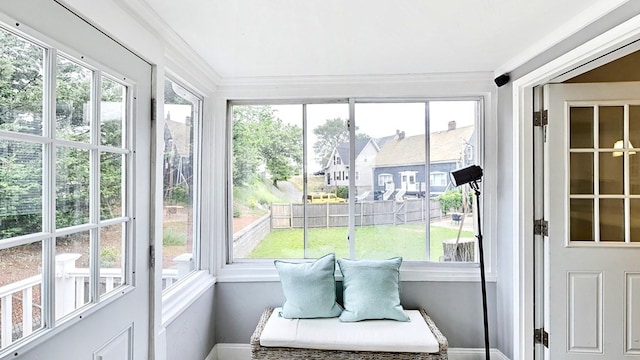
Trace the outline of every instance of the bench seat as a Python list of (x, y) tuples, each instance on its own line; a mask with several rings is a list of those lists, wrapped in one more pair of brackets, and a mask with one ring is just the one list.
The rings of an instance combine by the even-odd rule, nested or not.
[(372, 320), (350, 323), (340, 322), (338, 318), (320, 319), (286, 319), (279, 316), (280, 308), (266, 308), (251, 339), (252, 359), (391, 359), (440, 360), (447, 359), (447, 341), (424, 310), (407, 310), (411, 322), (400, 322), (392, 320)]

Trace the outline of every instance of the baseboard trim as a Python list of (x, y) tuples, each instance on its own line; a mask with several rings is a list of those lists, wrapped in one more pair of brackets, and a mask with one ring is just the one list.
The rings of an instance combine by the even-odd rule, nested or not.
[[(251, 357), (251, 349), (249, 344), (220, 343), (214, 346), (214, 347), (205, 360), (249, 360)], [(484, 356), (485, 352), (483, 348), (450, 348), (448, 352), (449, 356), (449, 360), (484, 360)], [(510, 359), (497, 349), (491, 349), (490, 352), (492, 360), (508, 360)]]

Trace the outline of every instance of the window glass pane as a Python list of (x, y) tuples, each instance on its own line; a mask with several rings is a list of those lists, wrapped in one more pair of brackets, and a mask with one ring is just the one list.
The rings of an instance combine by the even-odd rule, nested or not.
[(630, 199), (630, 232), (631, 242), (640, 242), (640, 199)]
[(43, 176), (42, 172), (43, 150), (42, 145), (10, 140), (0, 139), (0, 200), (0, 239), (8, 238), (42, 231), (42, 201), (43, 193), (42, 186)]
[[(348, 203), (349, 191), (349, 183), (348, 174), (351, 163), (349, 148), (349, 131), (347, 125), (349, 114), (348, 104), (309, 104), (307, 108), (307, 132), (308, 136), (306, 146), (307, 156), (308, 200), (305, 204), (307, 217), (307, 246), (306, 257), (316, 258), (331, 252), (336, 252), (337, 256), (348, 257), (348, 221), (349, 207)], [(364, 195), (372, 180), (370, 176), (365, 174), (367, 170), (356, 166), (356, 170), (363, 174), (359, 183), (364, 186), (355, 192), (357, 196)], [(361, 137), (359, 141), (363, 147), (366, 142), (367, 138)], [(355, 159), (357, 164), (360, 159)]]
[(123, 172), (124, 174), (124, 155), (107, 152), (101, 152), (100, 157), (100, 197), (101, 219), (107, 219), (122, 216), (126, 213), (122, 207), (125, 194), (123, 185), (124, 181)]
[(594, 241), (594, 219), (593, 200), (589, 199), (570, 199), (570, 241)]
[(0, 130), (12, 131), (35, 134), (42, 134), (43, 120), (43, 97), (44, 49), (10, 33), (0, 28)]
[(57, 60), (56, 93), (56, 137), (61, 139), (85, 142), (90, 142), (91, 96), (92, 71), (82, 66), (63, 57), (59, 56)]
[(107, 294), (125, 283), (125, 272), (126, 236), (125, 230), (126, 223), (107, 226), (100, 229), (99, 267), (100, 268), (99, 289), (98, 291), (100, 296)]
[(594, 194), (594, 167), (593, 163), (594, 153), (570, 153), (570, 194)]
[(89, 206), (90, 200), (89, 191), (90, 155), (88, 150), (68, 147), (58, 147), (56, 157), (56, 227), (61, 228), (88, 223), (90, 214)]
[(593, 148), (593, 135), (594, 111), (593, 107), (570, 107), (570, 148)]
[(630, 151), (629, 156), (629, 173), (630, 193), (633, 195), (640, 195), (640, 153), (636, 154)]
[(622, 242), (625, 240), (624, 201), (623, 199), (599, 199), (600, 235), (600, 241), (617, 241)]
[(90, 270), (90, 235), (88, 231), (87, 232), (77, 233), (56, 238), (56, 246), (55, 265), (56, 269), (55, 292), (55, 310), (56, 319), (59, 319), (90, 302), (91, 287)]
[(101, 82), (102, 93), (100, 113), (100, 144), (118, 147), (123, 147), (123, 126), (126, 115), (126, 87), (106, 77), (102, 77)]
[(599, 145), (601, 149), (608, 148), (614, 148), (617, 141), (622, 141), (624, 132), (624, 107), (620, 106), (601, 106), (599, 109)]
[(196, 143), (200, 104), (200, 100), (173, 81), (165, 80), (165, 93), (164, 116), (165, 120), (164, 139), (163, 188), (164, 192), (163, 253), (162, 267), (163, 271), (163, 286), (165, 287), (194, 270), (195, 262), (194, 251), (194, 199), (196, 195), (194, 187), (194, 175), (196, 171), (194, 157), (197, 153)]
[(630, 143), (629, 147), (633, 148), (634, 147), (640, 147), (640, 106), (629, 106), (629, 139)]
[(477, 138), (476, 125), (478, 103), (474, 101), (429, 101), (430, 141), (430, 170), (441, 173), (447, 176), (440, 176), (440, 183), (433, 185), (430, 189), (430, 212), (431, 222), (430, 231), (431, 253), (430, 260), (472, 262), (476, 261), (476, 239), (474, 235), (474, 226), (477, 222), (475, 212), (471, 202), (471, 192), (468, 185), (453, 187), (449, 177), (451, 171), (480, 163), (477, 154)]
[(624, 190), (624, 157), (620, 155), (617, 157), (615, 153), (607, 152), (603, 152), (599, 154), (599, 186), (600, 194), (623, 194)]
[[(30, 334), (43, 326), (41, 308), (42, 310), (42, 246), (41, 242), (0, 250), (0, 274), (0, 311), (2, 315), (10, 313), (8, 317), (0, 316), (0, 329), (11, 328), (11, 339), (2, 339), (0, 349)], [(10, 319), (11, 325), (3, 323), (6, 319)]]
[[(234, 258), (304, 258), (303, 216), (302, 147), (302, 105), (268, 106), (253, 106), (233, 106), (233, 218), (232, 223), (234, 240), (233, 244)], [(327, 200), (322, 198), (321, 190), (324, 189), (322, 166), (315, 164), (314, 156), (309, 156), (308, 161), (310, 202), (320, 206)], [(316, 217), (310, 211), (307, 216)], [(326, 210), (322, 219), (327, 219)]]

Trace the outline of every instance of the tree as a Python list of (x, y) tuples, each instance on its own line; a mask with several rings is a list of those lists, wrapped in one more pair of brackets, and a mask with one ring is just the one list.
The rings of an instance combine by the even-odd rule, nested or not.
[(285, 123), (280, 119), (275, 117), (274, 110), (269, 106), (233, 106), (233, 152), (234, 156), (233, 169), (233, 181), (236, 186), (251, 181), (258, 172), (260, 165), (264, 165), (269, 172), (275, 186), (279, 180), (286, 180), (291, 177), (302, 164), (302, 130), (299, 126)]
[[(316, 156), (315, 160), (323, 167), (326, 165), (333, 150), (339, 145), (349, 141), (349, 130), (347, 125), (348, 121), (340, 118), (336, 118), (332, 119), (327, 119), (325, 123), (312, 130), (317, 139), (313, 146)], [(357, 133), (358, 128), (356, 127), (356, 140), (364, 139), (362, 140), (370, 139), (370, 136), (363, 133)]]

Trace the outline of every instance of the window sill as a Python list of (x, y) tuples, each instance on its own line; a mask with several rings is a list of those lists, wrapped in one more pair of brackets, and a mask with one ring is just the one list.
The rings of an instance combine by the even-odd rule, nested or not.
[[(444, 282), (473, 282), (480, 281), (480, 275), (479, 264), (475, 263), (434, 263), (412, 262), (404, 262), (400, 270), (400, 277), (401, 281), (410, 281), (421, 282), (425, 281)], [(253, 261), (249, 262), (240, 262), (223, 266), (221, 269), (218, 269), (217, 282), (270, 282), (279, 281), (279, 277), (272, 261)], [(497, 275), (487, 267), (486, 272), (486, 282), (497, 282)], [(336, 269), (336, 279), (341, 281), (341, 275), (339, 269)]]
[(193, 273), (167, 290), (162, 296), (162, 326), (165, 327), (175, 320), (178, 316), (216, 283), (216, 278), (212, 276), (205, 270)]

